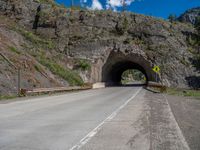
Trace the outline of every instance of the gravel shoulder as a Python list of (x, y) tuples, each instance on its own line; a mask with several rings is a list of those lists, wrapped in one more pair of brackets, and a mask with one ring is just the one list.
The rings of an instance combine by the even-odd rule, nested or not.
[(184, 97), (166, 95), (167, 98), (173, 113), (178, 124), (181, 129), (188, 144), (191, 150), (200, 150), (200, 100)]

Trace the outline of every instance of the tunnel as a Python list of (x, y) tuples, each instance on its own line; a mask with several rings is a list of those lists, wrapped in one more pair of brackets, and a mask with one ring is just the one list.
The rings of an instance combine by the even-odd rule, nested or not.
[(145, 76), (146, 77), (146, 81), (148, 81), (148, 77), (144, 69), (140, 65), (130, 61), (120, 61), (113, 65), (107, 73), (108, 74), (104, 74), (104, 82), (109, 83), (117, 84), (121, 84), (122, 77), (123, 71), (124, 73), (127, 69), (128, 70), (132, 69), (141, 71)]
[(132, 69), (138, 70), (142, 72), (146, 78), (146, 83), (147, 85), (148, 81), (155, 81), (155, 74), (152, 70), (152, 66), (150, 62), (142, 56), (137, 54), (132, 54), (126, 55), (121, 52), (111, 52), (106, 62), (103, 66), (102, 71), (102, 82), (104, 82), (108, 85), (121, 85), (122, 75), (124, 71)]

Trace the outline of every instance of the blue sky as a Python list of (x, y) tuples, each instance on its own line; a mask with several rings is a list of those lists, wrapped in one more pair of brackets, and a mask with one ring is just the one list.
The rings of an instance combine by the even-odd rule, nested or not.
[[(200, 7), (200, 0), (126, 0), (127, 6), (127, 10), (142, 14), (150, 15), (158, 17), (166, 18), (170, 15), (168, 14), (175, 14), (178, 16), (186, 10), (190, 8), (196, 7)], [(81, 4), (87, 6), (88, 8), (99, 9), (105, 9), (109, 7), (110, 8), (114, 10), (120, 11), (122, 7), (121, 6), (121, 0), (74, 0), (74, 2), (76, 5), (80, 5)], [(59, 3), (67, 5), (65, 6), (70, 6), (71, 0), (55, 0)]]

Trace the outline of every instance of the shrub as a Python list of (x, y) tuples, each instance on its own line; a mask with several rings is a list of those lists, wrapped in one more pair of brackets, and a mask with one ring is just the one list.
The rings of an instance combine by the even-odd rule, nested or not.
[(82, 60), (78, 60), (76, 63), (76, 66), (75, 67), (84, 71), (89, 70), (91, 69), (91, 65), (90, 64), (87, 60), (81, 59)]

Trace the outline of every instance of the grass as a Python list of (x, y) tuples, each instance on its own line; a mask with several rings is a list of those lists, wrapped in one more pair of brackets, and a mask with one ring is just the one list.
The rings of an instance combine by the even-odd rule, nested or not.
[(38, 46), (36, 47), (40, 46), (44, 48), (53, 49), (55, 48), (55, 45), (53, 41), (49, 39), (45, 39), (40, 37), (33, 33), (29, 31), (24, 30), (26, 29), (15, 27), (14, 30), (20, 33), (29, 41), (33, 44), (35, 45), (33, 46)]
[(4, 100), (16, 98), (18, 96), (14, 95), (0, 95), (0, 100)]
[(168, 88), (167, 91), (168, 94), (172, 95), (183, 96), (188, 97), (192, 97), (200, 100), (200, 90), (188, 90), (182, 89), (172, 88)]
[(34, 64), (34, 69), (35, 67), (36, 71), (41, 72), (43, 72), (43, 70), (41, 66), (37, 64)]
[(45, 40), (40, 38), (31, 32), (25, 31), (27, 32), (23, 32), (23, 34), (25, 37), (26, 38), (30, 41), (36, 45), (39, 44), (46, 47), (46, 48), (53, 49), (54, 47), (54, 46), (53, 42), (49, 40)]
[(41, 56), (39, 59), (39, 62), (43, 65), (47, 67), (51, 72), (61, 77), (67, 81), (68, 81), (68, 83), (72, 86), (78, 85), (80, 86), (84, 84), (83, 80), (82, 79), (78, 74), (79, 73), (74, 72), (73, 70), (67, 69), (63, 67), (55, 62), (49, 59), (44, 57), (45, 56)]
[(11, 46), (10, 45), (9, 50), (17, 54), (21, 54), (21, 52), (16, 48)]

